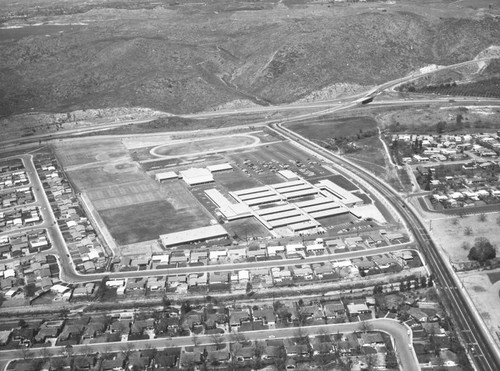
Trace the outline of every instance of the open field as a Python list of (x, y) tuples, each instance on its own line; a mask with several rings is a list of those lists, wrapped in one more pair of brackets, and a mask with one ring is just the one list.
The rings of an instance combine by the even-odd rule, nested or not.
[(76, 187), (78, 191), (90, 191), (99, 188), (135, 182), (139, 180), (144, 180), (145, 176), (137, 167), (135, 164), (130, 163), (126, 163), (124, 168), (120, 169), (116, 168), (116, 166), (120, 167), (120, 165), (101, 166), (70, 171), (67, 172), (72, 182)]
[(478, 311), (491, 333), (493, 338), (498, 346), (500, 346), (500, 340), (498, 335), (500, 334), (500, 312), (498, 309), (500, 306), (500, 282), (492, 283), (485, 272), (480, 272), (476, 274), (459, 275), (466, 289)]
[(363, 117), (355, 117), (339, 119), (325, 118), (320, 118), (311, 122), (302, 122), (300, 123), (287, 125), (290, 129), (307, 138), (316, 142), (321, 142), (333, 138), (347, 137), (354, 136), (365, 131), (376, 129), (378, 124), (372, 117), (365, 116)]
[(90, 142), (86, 141), (68, 140), (57, 142), (54, 146), (59, 160), (65, 169), (80, 165), (103, 161), (127, 161), (130, 157), (125, 147), (121, 144), (120, 140), (114, 139), (100, 139)]
[(208, 225), (209, 220), (204, 214), (195, 209), (188, 206), (183, 210), (175, 209), (171, 204), (166, 201), (154, 201), (100, 211), (100, 214), (113, 237), (119, 245), (125, 245), (145, 241), (158, 239), (159, 235), (176, 231)]
[(229, 235), (238, 239), (242, 241), (246, 241), (250, 242), (254, 238), (271, 236), (270, 232), (262, 225), (259, 221), (252, 217), (243, 219), (231, 221), (224, 224), (224, 228), (228, 231)]
[(116, 208), (149, 202), (162, 200), (158, 187), (151, 183), (146, 181), (139, 181), (121, 185), (117, 184), (112, 186), (102, 187), (88, 192), (88, 196), (92, 201), (97, 210), (102, 210)]
[[(498, 127), (498, 121), (500, 118), (500, 108), (497, 106), (480, 106), (470, 105), (462, 107), (458, 106), (442, 107), (439, 110), (434, 107), (422, 108), (414, 108), (398, 110), (379, 114), (377, 118), (383, 128), (391, 126), (393, 128), (398, 127), (397, 132), (426, 133), (437, 133), (436, 124), (441, 121), (446, 123), (445, 132), (451, 132), (468, 133), (482, 131), (491, 131)], [(457, 116), (462, 115), (461, 125), (457, 127)]]
[[(475, 237), (485, 237), (494, 245), (500, 247), (500, 235), (498, 232), (498, 226), (496, 223), (496, 219), (499, 213), (490, 213), (486, 215), (486, 221), (481, 222), (478, 215), (474, 215), (466, 216), (462, 218), (458, 217), (454, 217), (442, 218), (442, 214), (435, 214), (441, 217), (432, 220), (432, 231), (430, 232), (434, 239), (447, 255), (453, 263), (468, 261), (467, 256), (470, 248), (464, 249), (462, 244), (466, 243), (469, 246), (473, 246)], [(471, 235), (465, 235), (466, 228), (471, 228)]]
[(249, 135), (231, 135), (233, 136), (228, 136), (195, 140), (186, 140), (184, 143), (168, 144), (154, 148), (151, 152), (153, 155), (162, 156), (169, 156), (173, 157), (180, 156), (184, 157), (201, 153), (210, 152), (217, 152), (234, 148), (251, 146), (256, 144), (260, 141), (257, 137)]
[(214, 176), (215, 181), (230, 191), (235, 191), (249, 188), (256, 187), (263, 185), (264, 184), (253, 177), (250, 177), (239, 168), (237, 167), (233, 167), (233, 171), (224, 172), (216, 173)]

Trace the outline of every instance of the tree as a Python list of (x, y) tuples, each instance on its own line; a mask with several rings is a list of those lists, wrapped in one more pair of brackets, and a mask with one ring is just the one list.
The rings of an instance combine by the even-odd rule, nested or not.
[(377, 354), (367, 354), (365, 359), (367, 367), (365, 368), (370, 371), (371, 371), (378, 367), (378, 359)]
[(223, 348), (221, 346), (225, 339), (224, 336), (219, 333), (214, 333), (216, 334), (212, 334), (210, 337), (212, 341), (216, 346), (217, 350), (219, 350)]
[(500, 226), (500, 216), (498, 216), (496, 220), (497, 225)]
[(487, 218), (486, 214), (482, 213), (478, 216), (478, 220), (481, 222), (485, 222), (487, 219)]
[(366, 321), (361, 321), (359, 325), (359, 330), (365, 333), (373, 330), (373, 325), (370, 323)]
[(260, 368), (261, 364), (262, 355), (263, 355), (266, 348), (266, 344), (260, 341), (255, 341), (253, 346), (253, 350), (255, 361), (255, 368)]
[(475, 260), (481, 263), (496, 257), (496, 250), (489, 240), (483, 237), (479, 237), (475, 239), (474, 245), (471, 249), (467, 257), (471, 260)]
[(471, 246), (470, 245), (467, 241), (464, 241), (461, 246), (463, 250), (469, 251), (467, 250), (469, 250)]
[(197, 335), (193, 333), (191, 337), (192, 341), (194, 346), (196, 347), (200, 345), (200, 340)]
[(472, 228), (469, 226), (468, 226), (464, 228), (464, 234), (465, 236), (469, 236), (472, 235)]
[(244, 343), (249, 340), (246, 337), (243, 333), (232, 333), (231, 332), (230, 337), (231, 342), (236, 343)]

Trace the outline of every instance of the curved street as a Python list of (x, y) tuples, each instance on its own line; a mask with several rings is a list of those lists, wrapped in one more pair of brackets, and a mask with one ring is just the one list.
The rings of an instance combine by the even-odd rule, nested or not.
[[(411, 332), (406, 326), (395, 320), (389, 319), (374, 319), (367, 322), (372, 326), (373, 330), (386, 332), (391, 336), (397, 357), (404, 371), (420, 371), (415, 353), (411, 345)], [(135, 350), (152, 348), (161, 349), (175, 347), (193, 346), (193, 337), (162, 338), (149, 340), (141, 340), (126, 342), (104, 343), (73, 346), (73, 353), (78, 354), (82, 352), (104, 352), (119, 352), (125, 350)], [(300, 327), (301, 334), (312, 336), (322, 334), (326, 332), (332, 334), (360, 331), (359, 323), (336, 324)], [(247, 332), (241, 333), (249, 340), (265, 340), (271, 338), (289, 338), (295, 336), (300, 328), (294, 327)], [(35, 348), (30, 350), (33, 357), (43, 357), (49, 355), (60, 356), (66, 348), (57, 346), (48, 348)], [(0, 352), (0, 366), (10, 361), (23, 358), (23, 353), (18, 350), (5, 350)], [(195, 341), (200, 345), (214, 344), (211, 335), (198, 335)], [(224, 334), (224, 342), (231, 342), (231, 334)]]

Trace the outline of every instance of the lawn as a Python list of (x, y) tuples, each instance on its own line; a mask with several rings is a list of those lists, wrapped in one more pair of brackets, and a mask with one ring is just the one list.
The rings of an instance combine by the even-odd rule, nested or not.
[(119, 169), (115, 168), (113, 169), (106, 167), (100, 167), (81, 169), (73, 171), (68, 171), (67, 173), (70, 179), (79, 191), (93, 190), (101, 187), (105, 187), (137, 181), (145, 179), (145, 176), (135, 166), (124, 169)]
[(159, 235), (187, 229), (205, 226), (209, 224), (209, 218), (199, 211), (198, 208), (186, 208), (181, 210), (177, 210), (168, 202), (163, 200), (120, 207), (101, 211), (100, 214), (111, 234), (116, 241), (118, 245), (123, 245), (157, 239)]
[(262, 184), (254, 178), (252, 178), (247, 175), (237, 168), (232, 171), (226, 172), (215, 173), (214, 177), (215, 181), (231, 191), (235, 191), (249, 188), (261, 186)]

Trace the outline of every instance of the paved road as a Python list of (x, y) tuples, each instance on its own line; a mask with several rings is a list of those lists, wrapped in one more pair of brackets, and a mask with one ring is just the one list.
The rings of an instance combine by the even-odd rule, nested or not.
[[(405, 203), (399, 194), (388, 185), (364, 169), (339, 156), (335, 155), (303, 137), (279, 126), (275, 126), (276, 130), (292, 140), (300, 140), (301, 144), (312, 150), (316, 150), (323, 156), (347, 169), (351, 174), (353, 173), (368, 182), (382, 193), (404, 219), (416, 238), (432, 271), (437, 278), (439, 292), (444, 299), (443, 303), (448, 312), (455, 323), (459, 334), (467, 346), (475, 366), (477, 370), (496, 371), (500, 370), (500, 352), (470, 299), (462, 287), (448, 260), (441, 255), (424, 226), (417, 213)], [(473, 347), (474, 351), (469, 350)]]
[[(411, 342), (411, 334), (406, 326), (394, 320), (388, 319), (376, 319), (367, 321), (373, 326), (373, 330), (382, 331), (388, 333), (393, 338), (396, 353), (403, 370), (408, 371), (418, 371), (419, 369), (414, 351), (409, 345)], [(193, 346), (193, 337), (176, 337), (171, 339), (161, 339), (130, 341), (131, 342), (104, 343), (84, 345), (77, 345), (73, 346), (74, 355), (84, 351), (87, 352), (103, 352), (122, 351), (126, 349), (146, 349), (150, 347), (161, 349), (165, 348)], [(301, 333), (312, 336), (324, 333), (324, 331), (333, 334), (339, 332), (343, 333), (359, 331), (359, 323), (346, 323), (342, 324), (336, 324), (302, 327)], [(247, 332), (243, 333), (248, 340), (263, 340), (268, 339), (272, 336), (275, 338), (290, 338), (297, 334), (298, 328), (281, 328), (275, 329)], [(65, 347), (51, 347), (49, 348), (35, 348), (30, 350), (34, 357), (40, 357), (46, 355), (61, 355)], [(22, 358), (22, 353), (18, 350), (5, 350), (0, 352), (0, 365), (5, 364), (5, 360), (11, 360)], [(213, 344), (212, 338), (207, 335), (197, 336), (197, 342), (201, 345)], [(231, 335), (227, 334), (223, 338), (227, 342), (231, 342)]]

